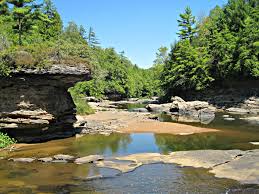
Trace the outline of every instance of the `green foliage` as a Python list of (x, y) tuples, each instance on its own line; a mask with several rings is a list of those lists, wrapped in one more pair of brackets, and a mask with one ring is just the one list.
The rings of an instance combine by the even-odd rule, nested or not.
[(100, 44), (98, 39), (97, 38), (95, 33), (92, 27), (90, 27), (87, 40), (90, 47), (94, 47), (93, 48), (98, 46)]
[(181, 29), (178, 34), (180, 38), (184, 40), (187, 39), (191, 41), (192, 41), (197, 31), (196, 28), (196, 20), (194, 16), (193, 17), (192, 12), (190, 8), (191, 7), (186, 7), (185, 12), (184, 14), (180, 14), (180, 20), (178, 20), (179, 26)]
[(16, 140), (12, 138), (11, 138), (7, 135), (0, 132), (0, 148), (4, 148), (9, 146), (17, 142), (16, 141)]
[(190, 8), (186, 8), (185, 13), (180, 15), (179, 25), (181, 28), (179, 34), (180, 40), (172, 49), (168, 59), (161, 74), (161, 84), (166, 96), (181, 93), (187, 91), (202, 90), (211, 85), (213, 80), (215, 84), (242, 79), (257, 79), (259, 76), (259, 63), (258, 59), (259, 49), (258, 45), (259, 39), (259, 10), (258, 1), (254, 0), (229, 0), (227, 4), (222, 9), (218, 6), (211, 11), (209, 16), (205, 18), (196, 25), (194, 16), (192, 16)]
[(209, 58), (205, 56), (207, 55), (205, 50), (201, 48), (196, 48), (192, 46), (189, 40), (181, 40), (175, 47), (171, 52), (170, 56), (170, 60), (166, 64), (164, 70), (162, 74), (162, 86), (168, 95), (172, 94), (172, 91), (178, 91), (199, 90), (204, 89), (213, 79), (209, 74), (209, 68), (208, 64)]
[(94, 68), (92, 80), (85, 82), (78, 83), (75, 87), (78, 94), (84, 94), (90, 96), (94, 96), (100, 99), (107, 97), (113, 99), (117, 99), (135, 97), (140, 97), (153, 96), (155, 93), (154, 84), (150, 70), (145, 70), (141, 69), (134, 65), (125, 57), (123, 53), (117, 54), (113, 48), (103, 49), (96, 47), (92, 51), (93, 61), (95, 61), (97, 65)]
[(94, 112), (94, 111), (87, 102), (84, 98), (85, 98), (85, 95), (81, 94), (79, 94), (76, 87), (72, 87), (74, 88), (70, 88), (69, 91), (71, 95), (76, 106), (77, 114), (82, 115), (86, 115), (93, 114)]

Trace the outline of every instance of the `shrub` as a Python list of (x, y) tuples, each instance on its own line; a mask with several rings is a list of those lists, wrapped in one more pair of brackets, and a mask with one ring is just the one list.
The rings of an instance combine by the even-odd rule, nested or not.
[(16, 140), (12, 138), (11, 138), (6, 134), (4, 134), (0, 132), (0, 148), (3, 148), (8, 147), (8, 146), (13, 144), (16, 143)]

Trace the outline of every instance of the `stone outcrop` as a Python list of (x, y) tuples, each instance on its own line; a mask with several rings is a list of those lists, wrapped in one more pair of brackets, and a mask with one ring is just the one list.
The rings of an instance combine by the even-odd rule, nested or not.
[(160, 104), (150, 104), (146, 107), (149, 111), (159, 113), (165, 113), (172, 116), (173, 121), (184, 122), (200, 122), (206, 124), (210, 123), (215, 117), (216, 108), (211, 105), (207, 102), (201, 101), (191, 101), (187, 102), (185, 101), (181, 98), (176, 96), (171, 99), (172, 103)]
[(72, 126), (76, 122), (75, 111), (75, 106), (68, 90), (71, 87), (77, 82), (89, 79), (90, 75), (89, 70), (83, 65), (74, 66), (60, 65), (54, 65), (49, 68), (40, 70), (34, 69), (23, 69), (19, 71), (14, 71), (10, 77), (0, 77), (0, 131), (7, 133), (21, 142), (38, 142), (56, 138), (68, 137), (76, 133)]

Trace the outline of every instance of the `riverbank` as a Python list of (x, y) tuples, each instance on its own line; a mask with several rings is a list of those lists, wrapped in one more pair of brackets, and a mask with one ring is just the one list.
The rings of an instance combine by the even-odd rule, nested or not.
[(111, 110), (107, 111), (101, 111), (91, 115), (83, 116), (77, 116), (78, 122), (83, 124), (84, 122), (100, 124), (101, 122), (104, 126), (108, 126), (114, 129), (114, 132), (125, 133), (148, 133), (163, 134), (184, 135), (188, 135), (196, 133), (216, 132), (216, 129), (198, 127), (182, 124), (177, 123), (161, 122), (157, 120), (152, 119), (152, 114), (148, 113), (143, 113), (131, 112), (120, 110)]

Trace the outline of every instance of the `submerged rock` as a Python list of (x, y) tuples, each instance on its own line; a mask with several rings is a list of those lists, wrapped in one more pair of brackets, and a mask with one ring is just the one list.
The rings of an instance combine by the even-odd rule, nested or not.
[(259, 116), (254, 116), (256, 117), (251, 117), (239, 118), (246, 121), (252, 124), (259, 125)]
[(241, 108), (229, 108), (225, 110), (228, 112), (234, 114), (248, 114), (249, 112), (249, 110)]
[(229, 117), (228, 118), (224, 118), (224, 120), (229, 121), (235, 121), (235, 118)]
[(12, 72), (10, 77), (0, 77), (0, 102), (5, 102), (0, 104), (0, 131), (4, 132), (15, 138), (20, 142), (39, 142), (52, 139), (68, 137), (74, 135), (75, 133), (73, 126), (76, 120), (75, 113), (75, 106), (71, 96), (67, 90), (77, 82), (86, 80), (90, 78), (90, 72), (85, 66), (81, 65), (74, 66), (64, 65), (52, 65), (49, 69), (24, 69)]

